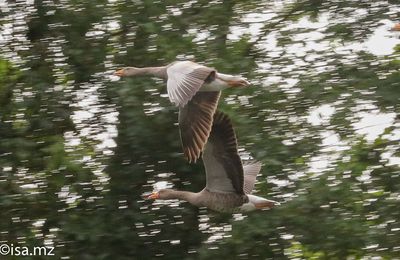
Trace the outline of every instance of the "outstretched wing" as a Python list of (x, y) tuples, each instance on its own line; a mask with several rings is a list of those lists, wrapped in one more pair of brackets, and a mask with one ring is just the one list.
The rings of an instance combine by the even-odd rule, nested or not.
[(206, 172), (206, 188), (213, 192), (231, 192), (244, 195), (243, 185), (244, 181), (243, 172), (243, 168), (241, 160), (237, 150), (237, 142), (235, 133), (231, 121), (227, 115), (218, 111), (214, 115), (214, 120), (211, 132), (202, 157)]
[(186, 105), (193, 97), (205, 82), (211, 80), (216, 77), (215, 76), (216, 71), (214, 69), (189, 61), (179, 61), (174, 63), (173, 63), (167, 67), (167, 76), (168, 74), (167, 87), (168, 95), (171, 102), (178, 106), (182, 107)]
[(254, 162), (246, 163), (243, 165), (244, 175), (244, 192), (247, 194), (251, 194), (254, 188), (257, 176), (261, 169), (262, 164), (261, 163), (257, 161), (252, 161)]
[(179, 124), (181, 140), (184, 154), (189, 162), (196, 162), (204, 148), (204, 146), (210, 134), (213, 122), (213, 117), (218, 104), (218, 102), (220, 95), (220, 91), (214, 92), (198, 92), (187, 104), (187, 105), (179, 109)]

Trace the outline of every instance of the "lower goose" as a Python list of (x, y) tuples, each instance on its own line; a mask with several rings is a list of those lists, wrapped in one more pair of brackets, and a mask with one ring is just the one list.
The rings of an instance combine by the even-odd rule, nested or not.
[(258, 209), (268, 209), (280, 204), (278, 202), (270, 200), (251, 194), (258, 174), (261, 168), (261, 163), (255, 162), (243, 165), (238, 154), (236, 136), (231, 121), (228, 116), (218, 111), (214, 115), (213, 126), (202, 156), (206, 172), (206, 187), (201, 191), (197, 193), (185, 191), (180, 191), (169, 189), (163, 189), (148, 196), (147, 199), (159, 199), (163, 200), (172, 199), (181, 199), (199, 207), (206, 207), (213, 210), (221, 212), (237, 212), (250, 211)]

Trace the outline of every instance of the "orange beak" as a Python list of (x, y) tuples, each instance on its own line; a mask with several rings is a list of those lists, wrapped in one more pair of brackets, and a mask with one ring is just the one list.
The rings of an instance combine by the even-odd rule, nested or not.
[(120, 69), (115, 72), (114, 73), (115, 76), (119, 76), (120, 77), (124, 76), (124, 70), (122, 69)]
[(230, 81), (226, 81), (229, 86), (232, 87), (246, 87), (250, 85), (250, 83), (246, 80), (228, 80)]
[(393, 28), (390, 30), (395, 31), (400, 31), (400, 23), (396, 24), (395, 24)]
[(154, 192), (152, 193), (146, 197), (148, 198), (146, 199), (151, 199), (156, 200), (154, 199), (159, 199), (159, 193), (158, 192)]
[(277, 205), (280, 205), (280, 203), (273, 201), (267, 201), (263, 202), (260, 202), (254, 205), (258, 209), (268, 209), (272, 208)]

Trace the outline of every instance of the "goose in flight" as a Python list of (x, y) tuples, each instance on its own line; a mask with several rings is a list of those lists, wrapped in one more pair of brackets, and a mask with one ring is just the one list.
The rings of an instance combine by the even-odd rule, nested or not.
[(179, 125), (181, 141), (184, 154), (189, 162), (196, 162), (204, 148), (211, 130), (213, 118), (218, 102), (221, 90), (231, 87), (244, 87), (250, 84), (246, 79), (240, 76), (234, 76), (217, 72), (215, 69), (208, 67), (189, 61), (177, 61), (165, 66), (157, 67), (146, 67), (142, 68), (132, 67), (128, 67), (118, 70), (113, 74), (121, 77), (125, 77), (143, 75), (150, 75), (167, 80), (167, 90), (170, 101), (179, 107)]
[(217, 111), (214, 115), (213, 126), (202, 156), (206, 174), (206, 187), (201, 191), (196, 193), (185, 191), (180, 191), (169, 189), (162, 189), (147, 196), (147, 199), (159, 199), (163, 200), (170, 199), (179, 199), (184, 200), (198, 207), (206, 207), (213, 210), (223, 212), (235, 212), (250, 211), (258, 209), (268, 209), (280, 203), (251, 194), (258, 174), (261, 168), (261, 163), (254, 162), (243, 165), (238, 154), (236, 136), (229, 117), (221, 112)]

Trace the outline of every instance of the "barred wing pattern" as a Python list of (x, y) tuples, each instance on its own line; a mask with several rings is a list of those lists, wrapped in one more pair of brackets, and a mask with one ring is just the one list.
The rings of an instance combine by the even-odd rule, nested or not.
[(167, 87), (168, 95), (171, 102), (177, 106), (182, 107), (186, 105), (196, 94), (203, 84), (211, 77), (215, 77), (216, 70), (190, 61), (179, 61), (173, 63), (167, 67), (167, 76), (168, 74)]
[(244, 195), (244, 188), (243, 190), (244, 181), (243, 168), (240, 156), (238, 154), (236, 136), (231, 121), (228, 116), (221, 112), (217, 111), (214, 116), (214, 121), (210, 135), (203, 154), (203, 161), (206, 171), (206, 188), (212, 192), (232, 192), (240, 195)]
[(187, 105), (179, 109), (179, 124), (181, 140), (184, 154), (189, 162), (196, 162), (204, 148), (205, 143), (209, 137), (213, 122), (213, 117), (217, 107), (220, 94), (219, 90), (214, 92), (199, 92), (191, 99)]

